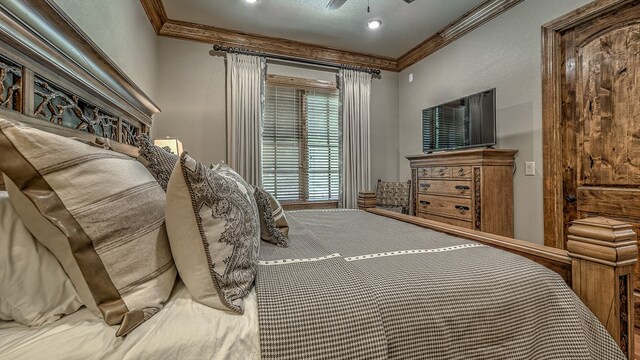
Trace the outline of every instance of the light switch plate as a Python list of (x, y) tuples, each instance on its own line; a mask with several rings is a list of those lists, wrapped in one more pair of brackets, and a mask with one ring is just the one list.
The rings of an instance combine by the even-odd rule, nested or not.
[(535, 162), (531, 161), (532, 162), (525, 162), (525, 175), (528, 176), (535, 176)]
[(410, 73), (408, 79), (409, 82), (413, 82), (414, 78), (414, 74), (412, 73)]

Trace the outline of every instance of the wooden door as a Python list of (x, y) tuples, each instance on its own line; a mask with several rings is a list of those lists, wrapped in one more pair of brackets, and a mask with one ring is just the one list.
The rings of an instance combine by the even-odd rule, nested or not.
[[(572, 220), (600, 215), (633, 223), (638, 234), (640, 229), (640, 6), (632, 5), (610, 14), (598, 17), (563, 32), (561, 36), (561, 56), (564, 62), (561, 79), (561, 96), (562, 102), (560, 127), (562, 174), (563, 248), (566, 243), (567, 230)], [(636, 324), (640, 324), (640, 271), (635, 270)]]

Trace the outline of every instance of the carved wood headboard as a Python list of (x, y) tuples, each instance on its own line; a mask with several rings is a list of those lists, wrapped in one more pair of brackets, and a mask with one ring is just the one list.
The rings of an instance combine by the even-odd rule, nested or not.
[[(160, 111), (153, 101), (124, 74), (52, 0), (16, 0), (0, 3), (0, 117), (64, 136), (93, 140), (97, 137), (105, 137), (122, 153), (137, 154), (134, 141), (136, 134), (149, 133), (152, 123), (152, 115)], [(0, 190), (4, 186), (0, 177)]]
[(148, 133), (152, 124), (152, 115), (159, 112), (159, 108), (112, 62), (52, 0), (16, 0), (0, 4), (0, 98), (0, 116), (29, 124), (42, 129), (67, 136), (92, 137), (99, 136), (124, 144), (133, 146), (135, 136), (141, 133)]

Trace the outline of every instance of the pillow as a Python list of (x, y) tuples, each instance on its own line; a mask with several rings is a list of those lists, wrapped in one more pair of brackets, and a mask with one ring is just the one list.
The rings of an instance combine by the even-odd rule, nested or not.
[(55, 257), (42, 245), (37, 242), (26, 228), (9, 202), (9, 195), (3, 191), (0, 195), (0, 320), (9, 321), (13, 320), (27, 326), (38, 326), (55, 321), (61, 317), (75, 312), (83, 305), (80, 300), (70, 280)]
[(260, 221), (261, 236), (262, 240), (273, 243), (284, 248), (288, 246), (288, 240), (289, 226), (283, 209), (277, 199), (263, 189), (256, 187), (254, 195), (258, 206)]
[(257, 208), (253, 194), (253, 190), (240, 176), (223, 163), (210, 169), (197, 162), (184, 151), (175, 167), (168, 184), (166, 205), (167, 227), (171, 248), (180, 276), (193, 297), (204, 305), (241, 314), (244, 310), (243, 301), (252, 287), (257, 270), (257, 260), (260, 238), (260, 228)]
[(158, 311), (170, 294), (176, 275), (164, 224), (164, 207), (165, 193), (148, 171), (134, 159), (116, 152), (86, 145), (77, 141), (23, 126), (0, 119), (0, 170), (11, 180), (7, 185), (11, 203), (31, 233), (54, 254), (69, 276), (83, 303), (95, 313), (102, 316), (108, 325), (121, 325), (115, 335), (125, 335)]
[(140, 149), (140, 153), (138, 159), (149, 171), (157, 181), (166, 193), (169, 178), (179, 158), (179, 156), (168, 151), (153, 144), (148, 135), (142, 134), (136, 138), (136, 144)]

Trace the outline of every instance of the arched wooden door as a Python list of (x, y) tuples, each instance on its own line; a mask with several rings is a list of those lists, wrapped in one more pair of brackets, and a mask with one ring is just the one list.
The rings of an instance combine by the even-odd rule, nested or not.
[[(545, 145), (545, 245), (565, 248), (568, 225), (575, 219), (600, 215), (633, 223), (637, 233), (640, 228), (640, 5), (638, 1), (620, 1), (617, 8), (585, 17), (570, 26), (546, 34), (546, 40), (557, 44), (553, 50), (554, 74), (544, 74), (544, 88), (553, 87), (556, 102), (550, 103), (550, 94), (543, 94), (545, 105), (553, 109), (546, 109), (544, 123)], [(640, 276), (637, 268), (635, 274), (636, 325), (640, 325)], [(554, 110), (554, 120), (547, 117)]]

